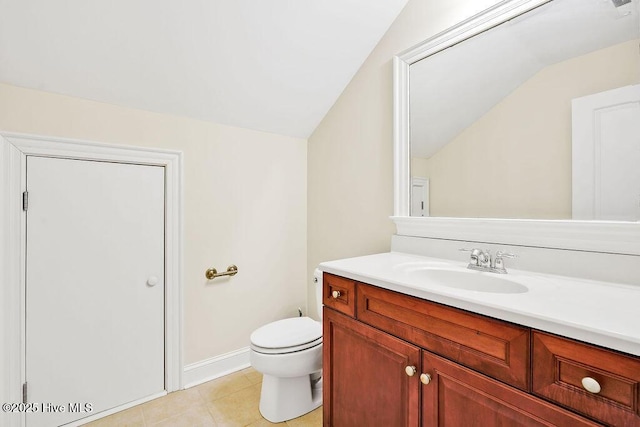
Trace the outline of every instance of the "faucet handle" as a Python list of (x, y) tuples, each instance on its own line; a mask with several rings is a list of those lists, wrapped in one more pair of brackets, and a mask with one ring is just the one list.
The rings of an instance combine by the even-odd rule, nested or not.
[(460, 248), (459, 251), (467, 252), (471, 252), (470, 257), (470, 265), (479, 266), (479, 256), (480, 256), (482, 252), (480, 249), (474, 248), (471, 249), (467, 248)]
[(514, 258), (518, 257), (518, 255), (506, 252), (501, 251), (497, 251), (496, 254), (496, 258)]
[(515, 258), (518, 256), (515, 254), (501, 251), (497, 251), (491, 267), (495, 270), (497, 270), (496, 272), (502, 273), (506, 273), (507, 272), (504, 266), (504, 262), (503, 259), (506, 258)]

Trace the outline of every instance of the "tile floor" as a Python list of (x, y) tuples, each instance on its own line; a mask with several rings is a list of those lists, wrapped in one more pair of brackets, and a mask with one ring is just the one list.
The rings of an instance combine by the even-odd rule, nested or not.
[(264, 426), (317, 427), (322, 426), (322, 407), (315, 410), (301, 417), (281, 423), (273, 424), (263, 418), (258, 410), (262, 378), (261, 374), (250, 367), (241, 371), (202, 384), (192, 388), (176, 392), (87, 424), (86, 427), (103, 427), (107, 426), (130, 427), (155, 426), (188, 427), (221, 427), (243, 426), (258, 427)]

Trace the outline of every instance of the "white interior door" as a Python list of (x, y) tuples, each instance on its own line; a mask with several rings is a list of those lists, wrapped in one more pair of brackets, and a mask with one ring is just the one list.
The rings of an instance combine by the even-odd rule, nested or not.
[(411, 216), (423, 216), (421, 217), (429, 216), (429, 179), (418, 177), (412, 177), (411, 184)]
[(63, 424), (164, 391), (164, 167), (29, 156), (27, 160), (27, 189), (29, 197), (27, 220), (25, 313), (26, 317), (26, 378), (28, 386), (28, 402), (50, 405), (38, 413), (27, 415), (27, 426), (47, 426)]
[(588, 220), (603, 220), (640, 221), (640, 84), (620, 88), (572, 100), (573, 123), (572, 128), (572, 205), (573, 219)]

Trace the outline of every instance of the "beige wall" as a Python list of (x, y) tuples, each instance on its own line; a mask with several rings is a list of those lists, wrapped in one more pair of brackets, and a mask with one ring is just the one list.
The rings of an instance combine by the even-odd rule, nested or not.
[[(405, 49), (498, 2), (498, 0), (409, 0), (406, 6), (309, 139), (308, 154), (308, 261), (309, 274), (321, 261), (387, 251), (390, 247), (390, 237), (396, 230), (389, 218), (393, 213), (393, 108), (392, 57)], [(315, 299), (311, 291), (308, 305), (313, 306)]]
[[(185, 210), (184, 305), (185, 363), (189, 364), (248, 346), (251, 330), (270, 321), (297, 314), (297, 306), (306, 307), (306, 237), (307, 145), (305, 140), (225, 126), (184, 118), (148, 112), (0, 84), (0, 130), (80, 139), (112, 143), (181, 150), (185, 160)], [(232, 262), (239, 266), (239, 274), (233, 278), (207, 282), (203, 272), (211, 266), (224, 271)]]
[(410, 162), (410, 167), (411, 177), (426, 178), (429, 176), (429, 159), (420, 157), (411, 157)]
[[(541, 70), (430, 158), (426, 165), (426, 175), (430, 180), (430, 212), (432, 216), (561, 219), (571, 219), (572, 192), (571, 177), (572, 170), (571, 105), (572, 99), (640, 82), (640, 60), (638, 50), (638, 39), (627, 42), (558, 63)], [(425, 176), (424, 162), (412, 161), (412, 165), (421, 165), (416, 175)]]

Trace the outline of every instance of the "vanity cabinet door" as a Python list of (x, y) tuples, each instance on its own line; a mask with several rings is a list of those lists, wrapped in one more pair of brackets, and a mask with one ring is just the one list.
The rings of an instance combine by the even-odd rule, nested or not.
[(591, 421), (471, 370), (423, 350), (422, 365), (423, 373), (429, 375), (428, 384), (422, 384), (422, 427), (447, 426), (568, 426), (574, 427), (599, 425)]
[[(419, 397), (420, 349), (404, 341), (356, 321), (325, 306), (323, 318), (323, 426), (341, 427), (366, 426), (419, 426)], [(415, 373), (409, 368), (410, 377), (407, 373), (407, 368), (415, 367)]]

